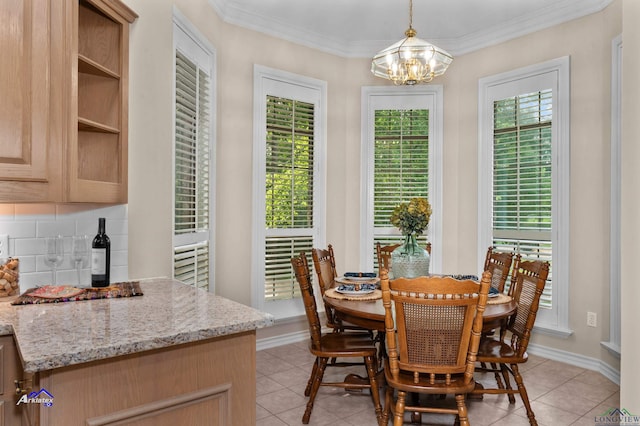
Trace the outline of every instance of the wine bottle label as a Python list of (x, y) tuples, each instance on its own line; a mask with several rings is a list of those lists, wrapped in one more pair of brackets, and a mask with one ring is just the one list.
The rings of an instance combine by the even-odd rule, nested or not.
[(106, 271), (106, 248), (92, 248), (92, 260), (91, 271), (92, 275), (104, 275)]

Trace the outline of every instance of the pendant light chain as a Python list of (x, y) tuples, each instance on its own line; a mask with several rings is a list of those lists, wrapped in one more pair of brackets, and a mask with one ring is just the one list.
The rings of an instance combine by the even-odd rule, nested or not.
[(412, 25), (413, 11), (413, 0), (410, 0), (409, 3), (410, 3), (409, 18), (409, 28), (412, 29)]

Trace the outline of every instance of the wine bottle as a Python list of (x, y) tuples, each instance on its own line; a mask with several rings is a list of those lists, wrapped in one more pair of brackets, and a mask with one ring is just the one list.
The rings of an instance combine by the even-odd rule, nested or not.
[(91, 279), (92, 287), (105, 287), (109, 286), (110, 280), (110, 240), (105, 231), (105, 218), (99, 218), (98, 234), (94, 238), (92, 242), (92, 249), (91, 256), (92, 260), (91, 269)]

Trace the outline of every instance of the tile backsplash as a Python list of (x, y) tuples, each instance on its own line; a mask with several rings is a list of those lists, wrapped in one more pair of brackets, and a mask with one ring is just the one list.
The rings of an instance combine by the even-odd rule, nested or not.
[[(71, 258), (72, 236), (77, 235), (86, 235), (90, 242), (97, 233), (99, 217), (106, 217), (106, 232), (111, 242), (111, 282), (126, 281), (128, 277), (128, 224), (127, 205), (114, 205), (106, 206), (91, 204), (0, 204), (0, 234), (6, 234), (9, 238), (9, 256), (20, 259), (20, 291), (39, 285), (51, 284), (52, 280), (52, 269), (44, 262), (44, 237), (62, 235), (64, 239), (64, 261), (57, 271), (57, 284), (77, 285), (78, 281), (75, 265)], [(81, 271), (82, 284), (90, 285), (90, 259), (86, 260)]]

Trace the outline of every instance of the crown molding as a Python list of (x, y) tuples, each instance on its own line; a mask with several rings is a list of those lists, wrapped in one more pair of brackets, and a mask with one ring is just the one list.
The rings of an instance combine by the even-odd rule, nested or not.
[(466, 35), (453, 41), (454, 48), (449, 52), (459, 55), (468, 53), (542, 30), (601, 11), (609, 5), (613, 0), (578, 0), (559, 6), (548, 7), (540, 10), (538, 15), (513, 19), (503, 25), (490, 28), (486, 30)]
[[(209, 4), (223, 21), (235, 25), (342, 57), (355, 58), (369, 58), (382, 49), (398, 41), (398, 39), (388, 40), (348, 40), (335, 35), (317, 33), (303, 27), (268, 16), (258, 14), (251, 10), (240, 7), (232, 0), (208, 0)], [(540, 9), (536, 15), (517, 18), (458, 38), (448, 39), (427, 39), (432, 43), (444, 49), (455, 56), (468, 53), (538, 31), (600, 11), (610, 4), (613, 0), (568, 0), (560, 4)]]

